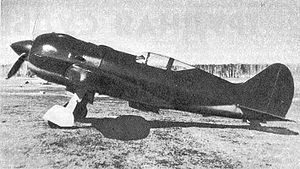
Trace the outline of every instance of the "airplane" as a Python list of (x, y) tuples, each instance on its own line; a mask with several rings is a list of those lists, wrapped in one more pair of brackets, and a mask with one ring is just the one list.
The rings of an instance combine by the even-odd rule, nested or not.
[(69, 35), (60, 33), (49, 33), (40, 35), (33, 40), (21, 41), (11, 44), (11, 48), (20, 56), (7, 75), (7, 79), (11, 78), (18, 70), (24, 61), (28, 62), (28, 68), (39, 77), (47, 81), (66, 86), (66, 90), (74, 94), (68, 103), (63, 106), (55, 105), (47, 111), (43, 117), (51, 127), (73, 127), (76, 121), (87, 117), (87, 104), (93, 104), (95, 93), (128, 101), (130, 108), (157, 113), (162, 109), (170, 109), (200, 114), (204, 117), (211, 116), (219, 116), (229, 118), (241, 119), (253, 126), (257, 126), (268, 121), (293, 121), (285, 118), (292, 102), (294, 91), (294, 84), (291, 72), (284, 64), (276, 63), (271, 65), (244, 83), (232, 83), (198, 68), (180, 61), (173, 58), (151, 52), (147, 52), (139, 56), (125, 53), (103, 45), (97, 45), (77, 39)]

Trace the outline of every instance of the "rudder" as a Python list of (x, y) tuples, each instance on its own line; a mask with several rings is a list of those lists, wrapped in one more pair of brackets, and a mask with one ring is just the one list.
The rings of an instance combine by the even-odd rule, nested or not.
[[(242, 95), (241, 103), (240, 104), (249, 108), (254, 109), (270, 114), (284, 118), (288, 111), (292, 102), (293, 97), (294, 93), (294, 84), (292, 75), (289, 69), (284, 64), (277, 63), (268, 67), (264, 70), (258, 74), (241, 85)], [(271, 119), (265, 119), (268, 120), (273, 120)]]

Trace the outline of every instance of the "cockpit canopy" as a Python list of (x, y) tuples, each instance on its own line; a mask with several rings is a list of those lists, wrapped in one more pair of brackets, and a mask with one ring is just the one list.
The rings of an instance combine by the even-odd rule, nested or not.
[(180, 61), (173, 59), (173, 58), (158, 54), (150, 52), (146, 52), (136, 58), (136, 62), (150, 66), (166, 70), (179, 71), (193, 69), (195, 69), (195, 67)]

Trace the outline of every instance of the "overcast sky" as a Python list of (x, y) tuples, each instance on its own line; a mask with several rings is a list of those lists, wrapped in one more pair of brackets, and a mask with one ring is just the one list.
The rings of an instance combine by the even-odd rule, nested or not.
[(215, 0), (180, 1), (170, 0), (142, 0), (128, 1), (106, 0), (17, 0), (1, 0), (1, 52), (0, 63), (14, 63), (18, 58), (9, 47), (11, 43), (22, 40), (32, 39), (40, 34), (48, 32), (57, 32), (66, 33), (80, 39), (98, 44), (103, 44), (119, 50), (134, 54), (139, 54), (145, 51), (150, 51), (170, 56), (191, 64), (224, 63), (272, 63), (276, 62), (289, 63), (300, 63), (300, 0), (293, 0)]

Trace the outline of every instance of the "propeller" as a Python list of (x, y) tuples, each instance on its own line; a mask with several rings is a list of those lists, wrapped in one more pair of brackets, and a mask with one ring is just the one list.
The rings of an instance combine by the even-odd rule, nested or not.
[(10, 70), (8, 74), (6, 79), (8, 79), (15, 75), (18, 71), (28, 56), (32, 46), (33, 41), (29, 40), (25, 41), (22, 41), (11, 44), (11, 48), (19, 55), (20, 55), (19, 59), (16, 61)]
[(28, 57), (33, 43), (34, 37), (34, 33), (36, 29), (37, 22), (39, 18), (40, 13), (38, 13), (38, 15), (35, 21), (34, 26), (32, 30), (32, 36), (33, 40), (29, 40), (21, 41), (11, 44), (11, 48), (19, 55), (20, 55), (19, 59), (16, 61), (10, 70), (8, 74), (6, 79), (8, 79), (15, 75), (18, 71), (24, 62)]
[(8, 79), (15, 75), (18, 71), (25, 60), (26, 56), (27, 57), (26, 53), (22, 53), (19, 58), (14, 64), (12, 68), (10, 70), (8, 74), (6, 79)]

